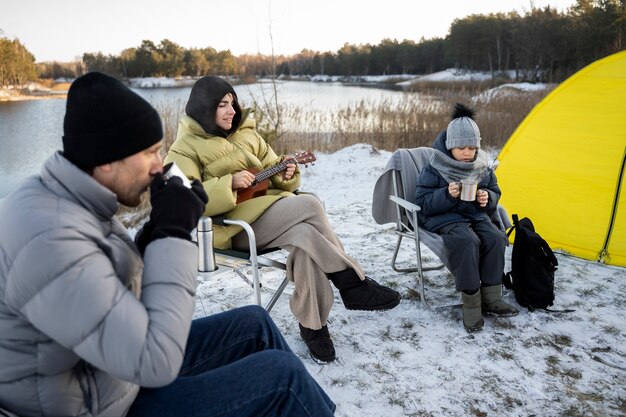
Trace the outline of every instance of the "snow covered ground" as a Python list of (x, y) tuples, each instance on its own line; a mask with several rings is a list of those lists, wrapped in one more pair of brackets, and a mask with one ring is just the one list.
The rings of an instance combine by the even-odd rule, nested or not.
[[(426, 309), (415, 295), (416, 281), (414, 274), (394, 273), (389, 264), (395, 242), (393, 224), (377, 225), (371, 217), (372, 188), (390, 156), (389, 152), (376, 150), (368, 145), (356, 145), (332, 154), (317, 154), (317, 163), (303, 171), (302, 189), (317, 193), (324, 201), (328, 215), (348, 252), (358, 260), (370, 276), (401, 291), (403, 299), (398, 307), (388, 312), (355, 312), (344, 309), (337, 291), (329, 325), (339, 358), (333, 363), (319, 366), (309, 358), (306, 346), (299, 336), (297, 323), (289, 310), (287, 296), (281, 297), (271, 314), (296, 354), (302, 359), (310, 372), (338, 405), (337, 415), (342, 417), (427, 416), (625, 416), (626, 410), (626, 269), (560, 255), (556, 281), (556, 309), (575, 309), (574, 313), (529, 312), (523, 308), (518, 317), (503, 319), (487, 318), (484, 331), (469, 336), (462, 327), (460, 308)], [(253, 291), (232, 271), (199, 284), (196, 311), (197, 317), (253, 303)], [(454, 296), (452, 278), (445, 270), (426, 273), (431, 295), (437, 302)], [(278, 285), (283, 276), (279, 271), (264, 269), (263, 278), (267, 287)], [(435, 256), (425, 248), (424, 254), (428, 261), (435, 262)], [(408, 249), (400, 255), (409, 262), (411, 253)], [(344, 187), (330, 186), (343, 178)], [(271, 296), (269, 290), (263, 291), (265, 301)], [(516, 304), (511, 293), (504, 298)]]

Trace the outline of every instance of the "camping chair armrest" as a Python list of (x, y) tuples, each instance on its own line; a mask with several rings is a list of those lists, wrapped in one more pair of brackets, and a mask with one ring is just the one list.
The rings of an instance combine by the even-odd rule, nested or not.
[(227, 218), (223, 215), (219, 215), (215, 216), (212, 216), (211, 219), (213, 224), (215, 225), (224, 226), (226, 225), (225, 221)]
[(316, 194), (312, 192), (307, 191), (303, 191), (299, 189), (297, 189), (292, 192), (297, 195), (303, 194), (312, 195), (321, 200), (321, 198)]
[(256, 239), (254, 231), (250, 225), (250, 224), (246, 222), (241, 220), (223, 218), (222, 222), (226, 225), (236, 225), (242, 227), (246, 233), (248, 237), (249, 245), (249, 250), (251, 257), (256, 258)]
[(422, 210), (421, 209), (418, 205), (417, 205), (406, 200), (396, 196), (390, 195), (389, 198), (395, 203), (401, 206), (407, 210), (412, 213), (416, 213)]

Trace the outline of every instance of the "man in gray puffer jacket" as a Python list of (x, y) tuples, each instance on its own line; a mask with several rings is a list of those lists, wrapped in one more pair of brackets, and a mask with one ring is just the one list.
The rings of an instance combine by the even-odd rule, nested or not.
[[(161, 120), (153, 107), (117, 80), (100, 73), (89, 73), (77, 79), (69, 89), (64, 123), (63, 152), (57, 152), (44, 163), (40, 175), (29, 178), (0, 204), (0, 409), (24, 416), (118, 416), (303, 415), (333, 415), (334, 405), (293, 354), (267, 314), (258, 307), (247, 307), (192, 321), (197, 269), (197, 249), (189, 236), (203, 212), (208, 197), (197, 180), (187, 188), (180, 178), (165, 179), (160, 155), (162, 132)], [(151, 216), (134, 243), (115, 216), (119, 205), (137, 206), (146, 190), (151, 190)]]

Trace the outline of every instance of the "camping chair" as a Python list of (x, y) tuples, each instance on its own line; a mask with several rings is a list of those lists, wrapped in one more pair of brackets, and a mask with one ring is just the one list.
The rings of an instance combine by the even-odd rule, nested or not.
[[(450, 255), (444, 245), (442, 237), (425, 229), (419, 225), (418, 212), (422, 209), (413, 203), (417, 179), (424, 167), (429, 164), (434, 149), (429, 147), (421, 147), (412, 149), (398, 149), (392, 155), (386, 167), (385, 171), (377, 181), (374, 190), (372, 213), (376, 223), (381, 224), (395, 222), (395, 232), (397, 240), (391, 260), (391, 268), (397, 272), (417, 272), (420, 300), (429, 308), (434, 307), (427, 301), (425, 291), (424, 272), (441, 269), (445, 266), (449, 270), (449, 259)], [(415, 246), (415, 266), (403, 267), (398, 265), (397, 258), (404, 238), (411, 239)], [(420, 244), (424, 244), (441, 260), (440, 264), (423, 266)], [(510, 226), (506, 212), (503, 207), (498, 206), (494, 221), (503, 232)], [(459, 306), (459, 302), (451, 305), (443, 305), (438, 307)]]
[[(228, 219), (220, 216), (210, 218), (204, 217), (199, 220), (197, 229), (198, 255), (198, 264), (199, 278), (205, 282), (225, 271), (232, 270), (249, 285), (254, 289), (255, 304), (262, 306), (261, 291), (262, 287), (260, 273), (260, 267), (271, 267), (286, 271), (286, 263), (264, 256), (280, 250), (280, 248), (266, 249), (260, 252), (257, 251), (255, 234), (250, 224), (242, 220)], [(212, 231), (212, 224), (222, 225), (239, 225), (247, 235), (249, 243), (248, 251), (229, 249), (218, 249), (213, 246)], [(265, 307), (269, 313), (288, 284), (288, 279), (285, 277)], [(252, 275), (252, 282), (244, 271), (249, 267)]]
[[(211, 218), (212, 222), (218, 225), (236, 225), (242, 227), (243, 231), (247, 234), (249, 245), (248, 251), (244, 251), (231, 249), (220, 249), (211, 247), (214, 253), (219, 260), (215, 262), (207, 261), (208, 257), (206, 253), (209, 248), (204, 249), (202, 245), (199, 245), (199, 250), (205, 253), (199, 253), (199, 268), (204, 264), (210, 267), (200, 269), (201, 272), (210, 271), (212, 263), (216, 265), (221, 264), (231, 267), (235, 273), (253, 288), (255, 295), (255, 303), (262, 307), (261, 290), (262, 287), (260, 270), (264, 267), (268, 267), (286, 271), (286, 263), (272, 258), (273, 254), (278, 254), (281, 248), (267, 248), (259, 252), (256, 245), (256, 237), (254, 231), (249, 223), (241, 220), (224, 218), (223, 215)], [(265, 311), (270, 312), (286, 288), (289, 283), (289, 279), (285, 276), (267, 304), (265, 306)], [(252, 281), (249, 280), (244, 270), (248, 268), (251, 270), (252, 277)], [(316, 194), (308, 192), (295, 191), (294, 194), (309, 194), (319, 198)], [(201, 225), (204, 219), (200, 219), (198, 230), (201, 230)]]

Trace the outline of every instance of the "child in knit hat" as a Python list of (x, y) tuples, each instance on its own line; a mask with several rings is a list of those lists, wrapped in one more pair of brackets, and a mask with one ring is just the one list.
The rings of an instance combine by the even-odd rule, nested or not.
[[(419, 215), (421, 225), (428, 230), (442, 236), (446, 248), (450, 256), (451, 271), (455, 278), (457, 292), (462, 291), (464, 328), (469, 332), (479, 331), (484, 327), (483, 314), (504, 317), (518, 315), (518, 309), (502, 301), (502, 280), (507, 237), (492, 221), (491, 217), (496, 210), (501, 193), (494, 172), (489, 168), (487, 155), (480, 147), (480, 131), (473, 118), (473, 111), (461, 104), (456, 104), (453, 110), (452, 120), (445, 131), (440, 132), (433, 145), (435, 150), (429, 164), (422, 171), (417, 181), (416, 202), (421, 208)], [(464, 195), (470, 190), (466, 189), (462, 198), (462, 182), (478, 183), (475, 195)]]

